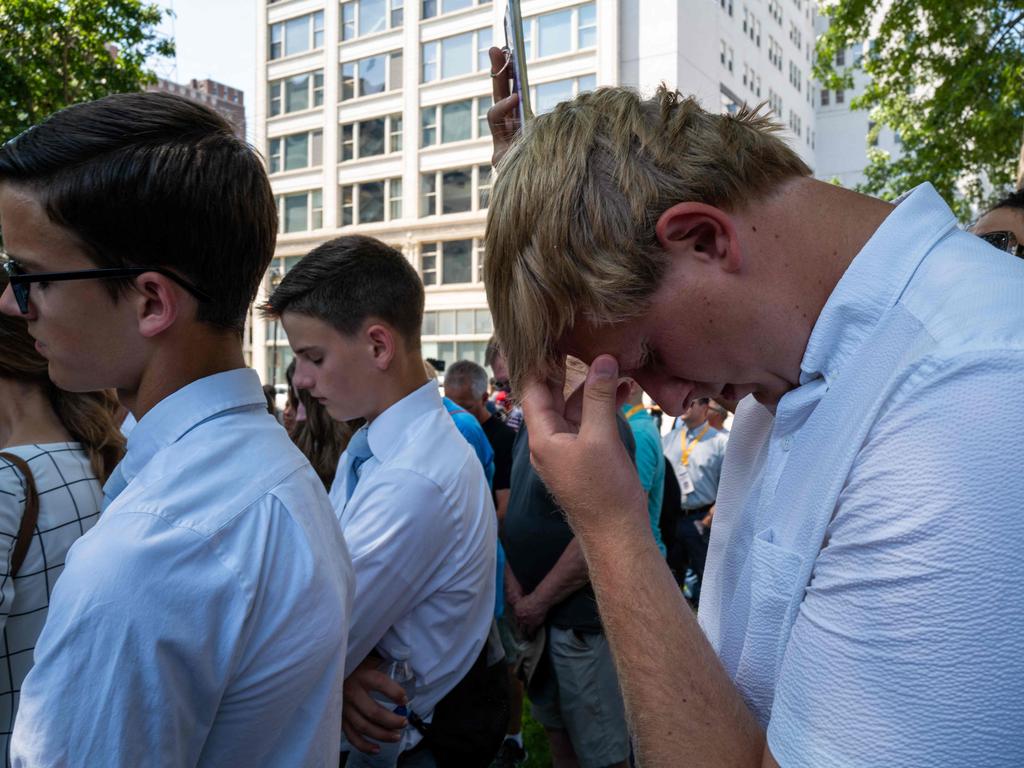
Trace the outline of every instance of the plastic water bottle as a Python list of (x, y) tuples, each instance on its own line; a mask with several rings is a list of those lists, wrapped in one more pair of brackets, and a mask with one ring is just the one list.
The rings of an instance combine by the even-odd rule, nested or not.
[[(403, 749), (403, 741), (395, 742), (379, 742), (369, 739), (380, 746), (380, 751), (375, 755), (365, 754), (354, 748), (349, 754), (347, 768), (394, 768)], [(393, 649), (392, 659), (383, 661), (378, 668), (405, 690), (410, 705), (415, 691), (415, 678), (409, 662), (410, 652), (408, 648), (399, 646)], [(370, 695), (379, 705), (403, 717), (408, 717), (411, 706), (398, 704), (378, 691), (372, 691)]]

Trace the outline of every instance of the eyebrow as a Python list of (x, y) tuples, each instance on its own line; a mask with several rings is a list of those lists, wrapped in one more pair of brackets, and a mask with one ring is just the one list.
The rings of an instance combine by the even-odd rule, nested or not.
[(33, 261), (4, 250), (5, 251), (0, 251), (0, 255), (1, 255), (23, 267), (39, 271), (39, 264)]

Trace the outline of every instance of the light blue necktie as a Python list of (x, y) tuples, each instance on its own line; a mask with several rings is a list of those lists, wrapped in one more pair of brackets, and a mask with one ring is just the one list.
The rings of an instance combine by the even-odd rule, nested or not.
[(115, 468), (106, 482), (103, 487), (104, 498), (102, 504), (102, 511), (106, 511), (108, 507), (126, 487), (128, 483), (125, 477), (123, 470), (124, 463), (122, 459)]
[(373, 455), (368, 443), (368, 427), (364, 426), (353, 435), (346, 449), (350, 457), (346, 488), (346, 504), (351, 497), (359, 480), (361, 467)]

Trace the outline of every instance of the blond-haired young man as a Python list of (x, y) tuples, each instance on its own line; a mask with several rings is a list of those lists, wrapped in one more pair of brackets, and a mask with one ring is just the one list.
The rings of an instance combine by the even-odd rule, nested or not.
[[(489, 210), (485, 283), (516, 391), (522, 392), (534, 465), (566, 511), (581, 542), (616, 661), (641, 765), (679, 765), (682, 748), (702, 765), (1018, 765), (1024, 757), (1024, 708), (1017, 693), (1024, 669), (1015, 641), (1024, 604), (1018, 543), (1024, 535), (1023, 408), (1009, 408), (957, 425), (949, 418), (958, 403), (1001, 400), (1018, 389), (1024, 370), (1024, 263), (958, 230), (953, 214), (926, 183), (895, 205), (816, 181), (767, 119), (745, 110), (734, 116), (708, 114), (693, 101), (663, 89), (646, 102), (626, 88), (609, 88), (581, 96), (530, 122), (500, 163)], [(642, 488), (621, 461), (614, 420), (621, 377), (632, 377), (671, 415), (699, 397), (743, 398), (729, 444), (698, 626), (650, 537)], [(583, 392), (564, 400), (558, 376), (566, 353), (593, 364)], [(494, 135), (506, 136), (511, 98), (492, 109)], [(959, 522), (967, 511), (986, 522), (978, 536), (962, 537)]]

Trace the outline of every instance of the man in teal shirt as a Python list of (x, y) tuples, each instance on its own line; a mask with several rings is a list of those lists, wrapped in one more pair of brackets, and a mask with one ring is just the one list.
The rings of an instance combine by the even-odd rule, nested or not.
[(628, 400), (622, 407), (622, 411), (633, 433), (636, 445), (635, 462), (641, 484), (647, 495), (652, 532), (658, 547), (663, 556), (667, 553), (659, 528), (663, 499), (665, 474), (665, 463), (660, 434), (642, 399), (643, 392), (635, 382), (630, 382), (630, 391)]

